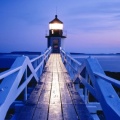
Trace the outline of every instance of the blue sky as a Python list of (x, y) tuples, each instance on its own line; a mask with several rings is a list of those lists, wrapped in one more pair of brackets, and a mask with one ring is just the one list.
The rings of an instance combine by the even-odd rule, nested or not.
[(46, 30), (48, 30), (48, 23), (53, 20), (56, 13), (56, 6), (57, 8), (57, 13), (60, 20), (64, 22), (64, 30), (67, 30), (67, 37), (64, 41), (64, 49), (68, 52), (74, 52), (97, 53), (120, 53), (120, 0), (78, 0), (72, 1), (74, 0), (17, 0), (0, 0), (0, 44), (1, 44), (0, 48), (0, 52), (23, 51), (44, 51), (47, 46), (47, 41), (45, 37)]

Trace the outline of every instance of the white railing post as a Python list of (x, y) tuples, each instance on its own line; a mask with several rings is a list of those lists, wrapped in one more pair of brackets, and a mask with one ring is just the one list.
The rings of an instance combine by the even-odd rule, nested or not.
[[(85, 92), (84, 99), (84, 101), (87, 105), (88, 101), (88, 90), (85, 86), (84, 88)], [(85, 79), (87, 83), (88, 81), (88, 74), (86, 70), (85, 72)]]
[[(27, 99), (27, 84), (24, 90), (24, 101), (28, 100)], [(27, 79), (27, 67), (24, 73), (24, 81), (28, 80)]]

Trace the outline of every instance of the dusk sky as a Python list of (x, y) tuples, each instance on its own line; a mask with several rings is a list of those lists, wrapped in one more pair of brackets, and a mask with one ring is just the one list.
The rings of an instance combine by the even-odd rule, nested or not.
[(64, 24), (64, 28), (67, 32), (67, 37), (64, 41), (64, 47), (65, 51), (69, 52), (100, 53), (120, 53), (120, 0), (0, 0), (0, 52), (23, 51), (44, 51), (47, 47), (47, 39), (45, 38), (46, 30), (49, 30), (48, 25), (50, 21), (54, 19), (56, 12), (56, 6), (57, 8), (57, 13), (58, 17)]

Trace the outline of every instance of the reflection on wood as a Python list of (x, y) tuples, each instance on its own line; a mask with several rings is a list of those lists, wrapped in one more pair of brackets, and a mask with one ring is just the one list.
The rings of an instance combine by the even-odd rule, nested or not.
[(80, 120), (82, 117), (82, 120), (92, 120), (92, 119), (84, 103), (75, 89), (73, 84), (70, 80), (70, 78), (62, 62), (59, 54), (51, 54), (51, 55), (45, 67), (43, 76), (41, 76), (40, 82), (35, 88), (25, 105), (21, 110), (17, 116), (17, 120), (61, 120)]

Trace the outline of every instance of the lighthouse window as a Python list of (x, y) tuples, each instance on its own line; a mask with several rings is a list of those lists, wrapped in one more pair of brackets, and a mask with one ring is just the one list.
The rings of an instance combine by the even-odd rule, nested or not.
[(54, 31), (52, 29), (52, 34), (54, 34)]

